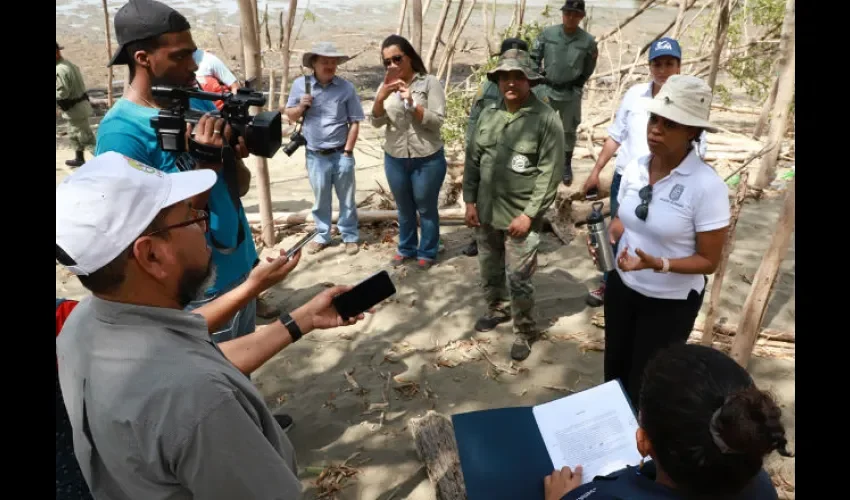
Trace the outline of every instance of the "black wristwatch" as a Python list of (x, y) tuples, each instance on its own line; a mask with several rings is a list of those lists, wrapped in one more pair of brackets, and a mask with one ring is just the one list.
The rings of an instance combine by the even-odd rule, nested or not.
[(288, 312), (285, 312), (280, 315), (280, 320), (282, 324), (286, 327), (292, 339), (293, 343), (299, 340), (303, 335), (303, 333), (295, 321)]

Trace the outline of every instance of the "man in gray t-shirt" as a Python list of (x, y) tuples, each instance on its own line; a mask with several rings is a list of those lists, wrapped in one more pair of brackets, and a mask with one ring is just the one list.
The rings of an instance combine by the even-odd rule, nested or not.
[[(333, 287), (259, 331), (217, 345), (209, 336), (210, 308), (239, 307), (239, 288), (212, 302), (206, 310), (185, 311), (183, 307), (205, 288), (212, 273), (211, 252), (205, 238), (210, 215), (192, 207), (190, 200), (212, 188), (217, 174), (207, 169), (167, 174), (110, 151), (92, 159), (56, 188), (56, 259), (70, 270), (93, 295), (81, 301), (64, 324), (62, 336), (57, 337), (57, 357), (61, 390), (73, 431), (74, 453), (95, 499), (298, 499), (301, 495), (293, 447), (246, 374), (276, 352), (312, 330), (354, 323), (341, 320), (330, 301), (349, 287)], [(203, 118), (196, 128), (195, 141), (221, 148), (221, 121)], [(276, 271), (298, 262), (284, 257), (260, 264), (248, 277), (248, 283), (261, 282)]]

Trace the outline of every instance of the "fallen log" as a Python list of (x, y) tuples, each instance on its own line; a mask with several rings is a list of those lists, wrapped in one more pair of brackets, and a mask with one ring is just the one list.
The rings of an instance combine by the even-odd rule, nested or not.
[(417, 453), (424, 464), (429, 478), (436, 492), (436, 498), (443, 500), (466, 500), (467, 496), (465, 485), (460, 465), (459, 453), (457, 447), (451, 422), (447, 417), (430, 410), (424, 417), (409, 419), (409, 425), (414, 441)]
[[(273, 212), (273, 222), (275, 226), (284, 226), (305, 224), (314, 222), (310, 209), (298, 212)], [(366, 223), (372, 223), (390, 221), (396, 221), (399, 213), (395, 210), (362, 210), (358, 212), (358, 219), (361, 224)], [(439, 211), (441, 223), (463, 223), (465, 216), (465, 211), (462, 209), (447, 209)], [(259, 214), (247, 214), (248, 223), (251, 225), (257, 225), (261, 223), (259, 219)], [(332, 212), (332, 222), (337, 222), (339, 215), (338, 211)]]
[[(790, 332), (773, 329), (764, 329), (759, 332), (758, 337), (761, 340), (791, 344), (795, 344), (795, 332)], [(737, 328), (733, 325), (719, 324), (715, 324), (713, 330), (716, 336), (725, 337), (730, 339), (735, 337), (737, 333)], [(702, 325), (695, 325), (693, 331), (701, 333), (705, 330)]]

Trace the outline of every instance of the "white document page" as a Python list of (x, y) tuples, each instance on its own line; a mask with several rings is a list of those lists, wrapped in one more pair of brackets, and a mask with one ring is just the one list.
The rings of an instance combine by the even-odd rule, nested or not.
[(636, 466), (640, 461), (641, 457), (637, 449), (635, 435), (638, 425), (627, 399), (618, 382), (615, 380), (551, 402), (533, 407), (533, 414), (547, 450), (556, 470), (566, 466), (574, 468), (578, 465), (583, 465), (583, 484), (592, 481), (595, 476), (608, 474), (623, 468), (627, 465)]

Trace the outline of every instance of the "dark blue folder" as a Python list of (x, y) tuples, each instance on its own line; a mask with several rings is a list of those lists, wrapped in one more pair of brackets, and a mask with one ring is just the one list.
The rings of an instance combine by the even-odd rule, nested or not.
[[(543, 479), (555, 470), (541, 435), (531, 407), (512, 407), (485, 410), (453, 415), (452, 420), (468, 500), (542, 500), (544, 496)], [(632, 410), (636, 414), (633, 406), (626, 395)], [(622, 383), (618, 382), (625, 396)]]
[(540, 433), (531, 406), (485, 410), (453, 415), (452, 419), (468, 500), (535, 500), (544, 498), (543, 478), (553, 472), (554, 468)]

